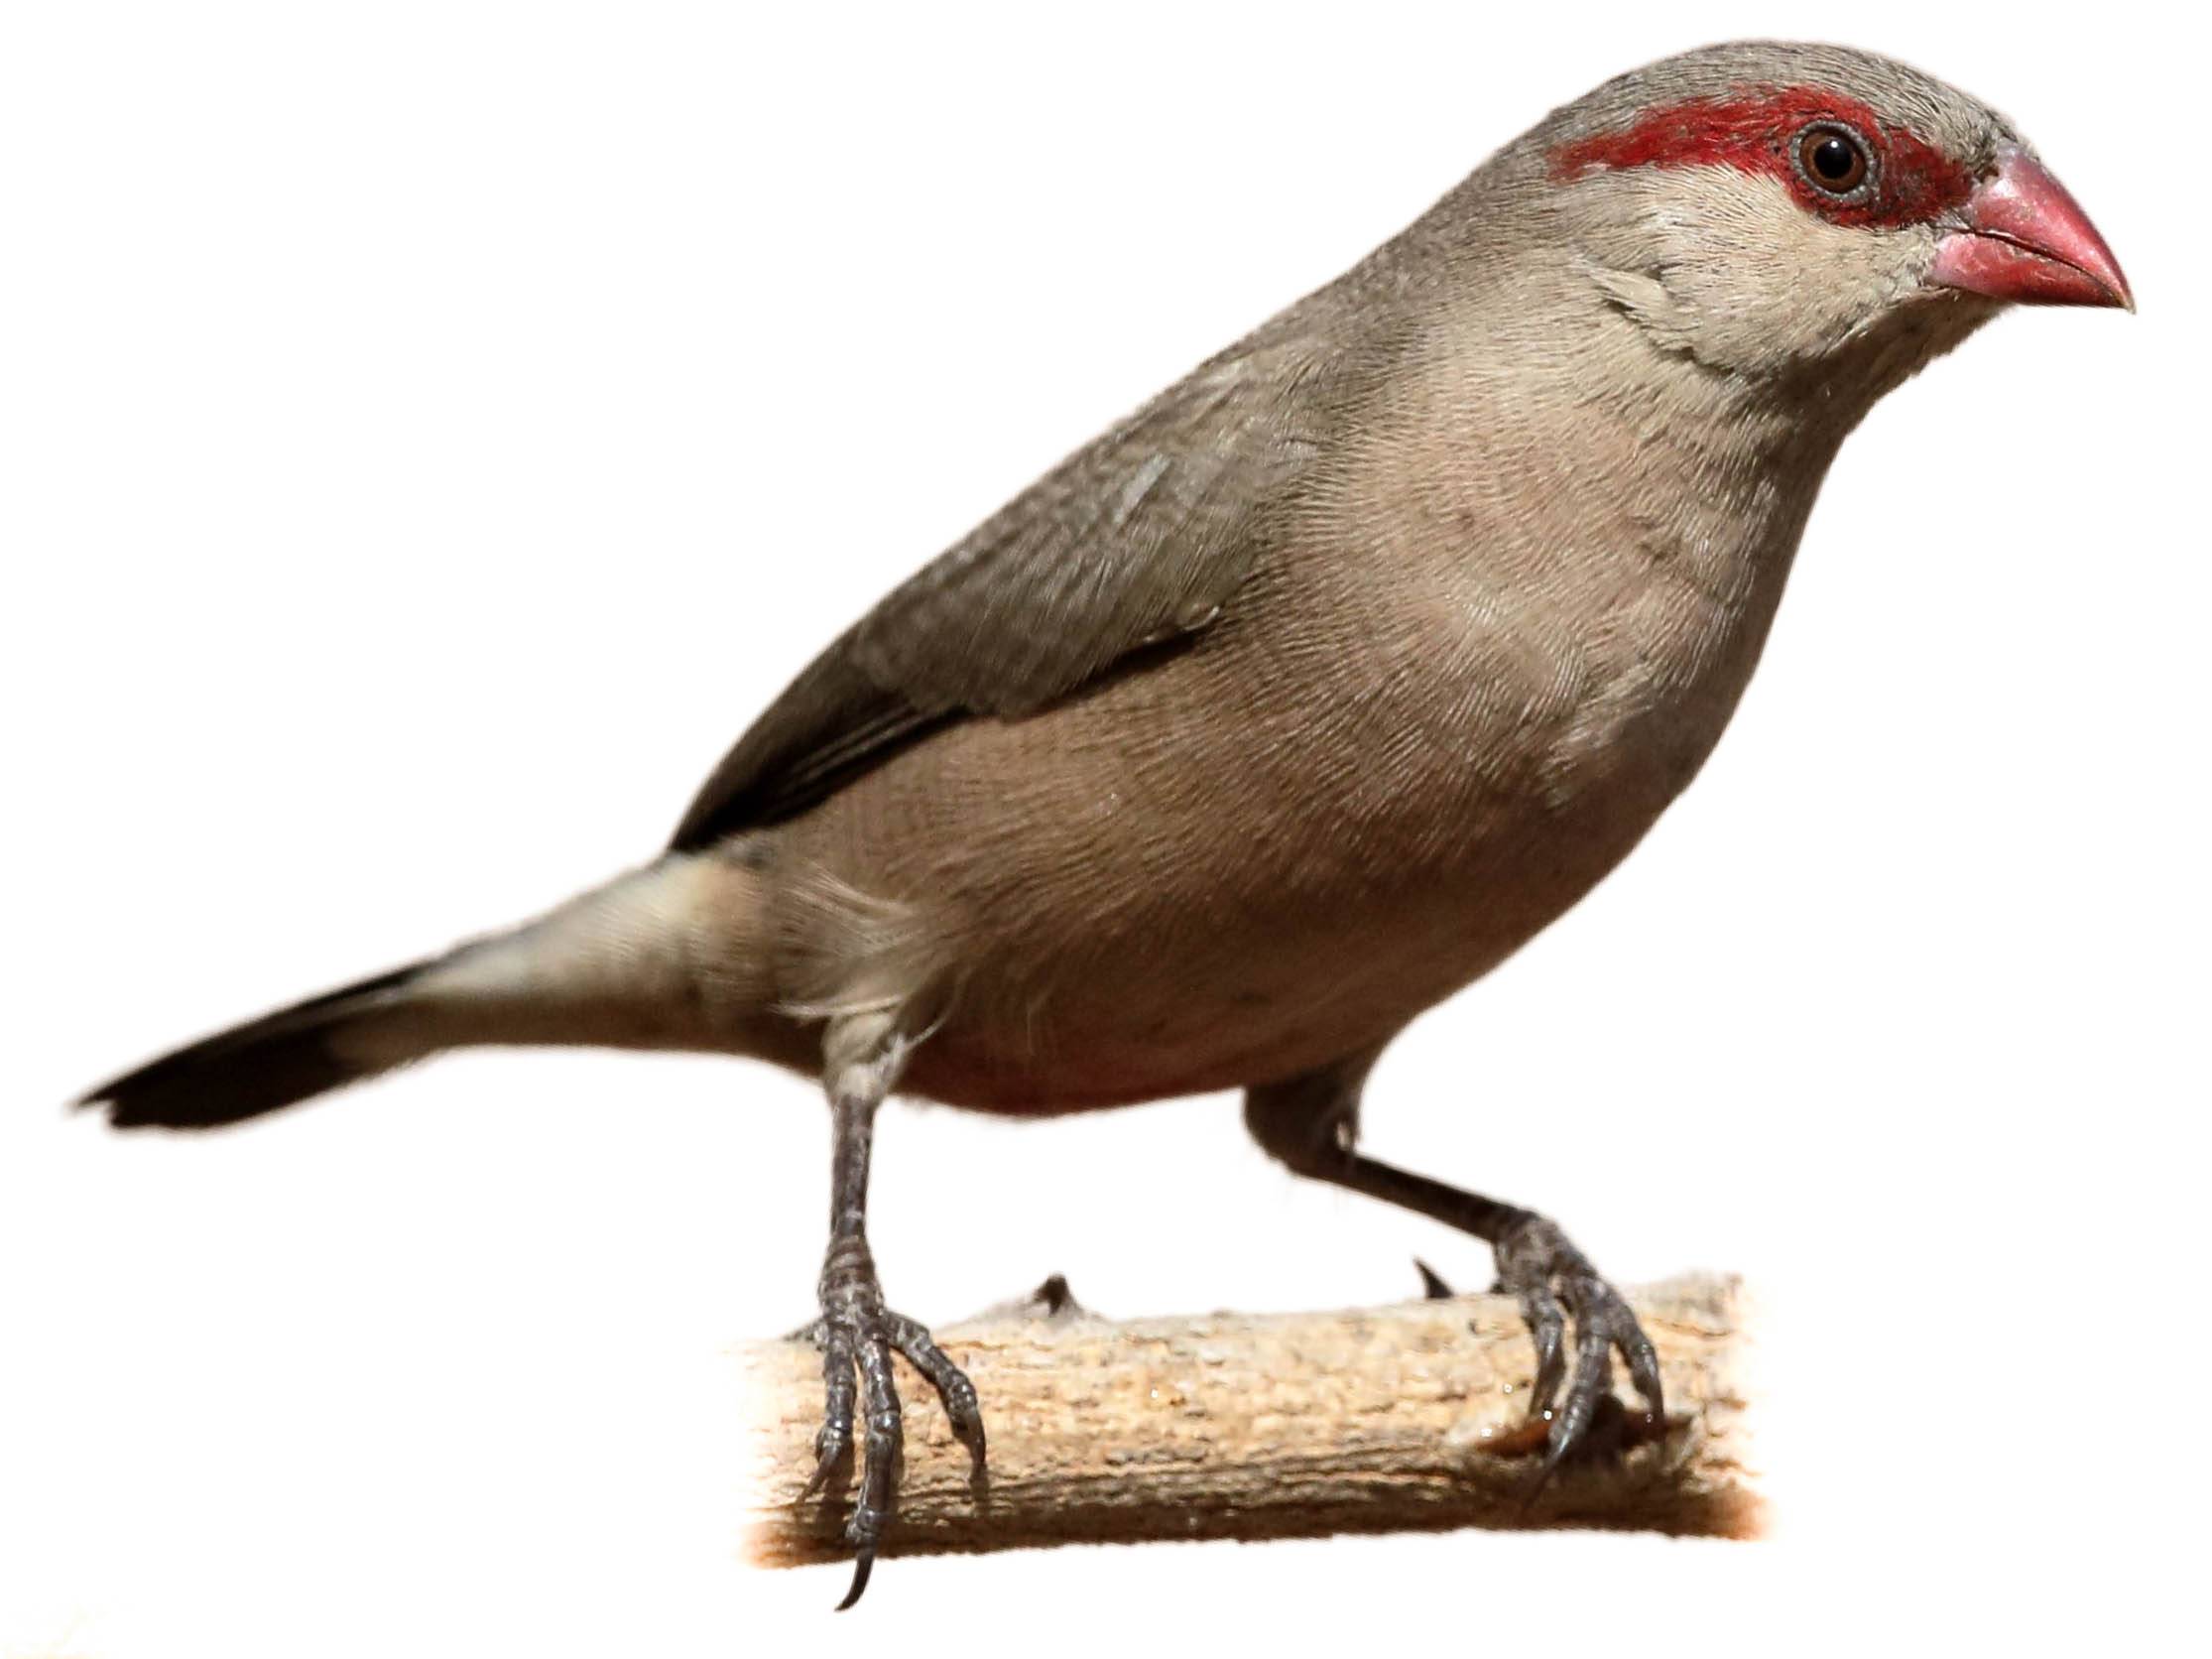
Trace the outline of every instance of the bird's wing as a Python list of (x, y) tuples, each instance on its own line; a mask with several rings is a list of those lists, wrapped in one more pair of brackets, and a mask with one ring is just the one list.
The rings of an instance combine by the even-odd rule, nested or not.
[(972, 716), (1022, 717), (1069, 696), (1139, 649), (1203, 630), (1232, 598), (1265, 542), (1264, 526), (1317, 452), (1316, 400), (1305, 383), (1327, 360), (1313, 337), (1294, 328), (1233, 346), (1066, 460), (884, 599), (806, 668), (726, 756), (686, 812), (672, 844), (680, 851), (801, 814), (912, 742), (948, 722)]

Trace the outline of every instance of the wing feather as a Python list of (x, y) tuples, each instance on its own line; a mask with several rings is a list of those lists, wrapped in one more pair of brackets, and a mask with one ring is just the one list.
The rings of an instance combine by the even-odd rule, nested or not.
[(876, 765), (951, 720), (979, 716), (1022, 718), (1075, 693), (1136, 651), (1204, 629), (1229, 605), (1265, 548), (1274, 512), (1294, 493), (1321, 445), (1307, 379), (1320, 363), (1320, 342), (1305, 330), (1274, 328), (1223, 353), (1067, 459), (890, 594), (807, 668), (728, 754), (688, 809), (673, 844), (681, 851), (801, 814)]

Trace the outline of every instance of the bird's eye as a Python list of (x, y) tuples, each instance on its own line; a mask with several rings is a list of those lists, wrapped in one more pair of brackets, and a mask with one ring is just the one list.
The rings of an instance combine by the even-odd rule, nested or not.
[(1865, 146), (1856, 135), (1834, 124), (1818, 124), (1804, 130), (1797, 139), (1796, 158), (1803, 176), (1823, 191), (1840, 196), (1851, 195), (1865, 183), (1871, 167)]

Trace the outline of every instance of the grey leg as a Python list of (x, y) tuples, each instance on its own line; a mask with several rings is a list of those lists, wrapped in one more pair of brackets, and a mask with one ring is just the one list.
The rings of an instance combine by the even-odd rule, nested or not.
[[(985, 1477), (985, 1432), (974, 1388), (920, 1324), (887, 1309), (864, 1229), (874, 1115), (903, 1069), (909, 1043), (888, 1029), (860, 1044), (858, 1056), (826, 1067), (833, 1130), (830, 1238), (818, 1284), (820, 1318), (799, 1335), (818, 1342), (823, 1356), (826, 1412), (816, 1440), (817, 1467), (806, 1490), (810, 1495), (850, 1472), (857, 1403), (862, 1433), (859, 1490), (845, 1536), (856, 1550), (854, 1578), (839, 1610), (854, 1605), (866, 1588), (880, 1542), (894, 1511), (903, 1456), (903, 1421), (890, 1355), (903, 1353), (935, 1388), (954, 1434), (969, 1450), (979, 1493)], [(853, 1031), (832, 1032), (831, 1055), (849, 1054), (857, 1044)]]
[[(1355, 1151), (1360, 1093), (1377, 1054), (1369, 1053), (1304, 1076), (1247, 1091), (1245, 1121), (1260, 1145), (1293, 1171), (1413, 1210), (1490, 1242), (1496, 1258), (1500, 1288), (1519, 1298), (1535, 1342), (1538, 1364), (1531, 1403), (1532, 1421), (1548, 1415), (1544, 1478), (1583, 1437), (1611, 1383), (1611, 1353), (1617, 1346), (1656, 1422), (1664, 1418), (1657, 1354), (1626, 1303), (1555, 1224), (1541, 1215), (1398, 1169)], [(1570, 1317), (1575, 1337), (1571, 1380), (1564, 1341)], [(1565, 1403), (1551, 1413), (1564, 1382)]]

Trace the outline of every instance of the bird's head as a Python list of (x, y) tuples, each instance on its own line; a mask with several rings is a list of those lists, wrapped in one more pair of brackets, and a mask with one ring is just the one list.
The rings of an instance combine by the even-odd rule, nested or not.
[(1578, 269), (1659, 347), (1731, 375), (1757, 379), (1849, 375), (1876, 396), (2009, 303), (2134, 307), (2121, 267), (2085, 214), (2003, 117), (1974, 98), (1889, 59), (1837, 47), (1746, 42), (1684, 54), (1622, 76), (1552, 115), (1526, 140), (1527, 174)]

